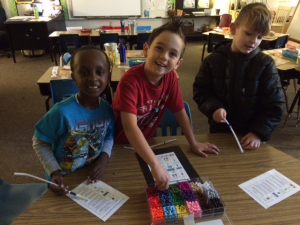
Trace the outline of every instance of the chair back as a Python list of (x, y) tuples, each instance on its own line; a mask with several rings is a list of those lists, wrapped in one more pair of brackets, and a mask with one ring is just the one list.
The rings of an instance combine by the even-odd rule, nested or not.
[(207, 50), (209, 53), (213, 52), (213, 50), (214, 46), (225, 40), (225, 36), (220, 34), (210, 33), (209, 32), (209, 37), (208, 41)]
[(78, 85), (77, 87), (72, 79), (58, 79), (56, 80), (50, 80), (50, 84), (51, 92), (52, 97), (53, 105), (69, 97), (74, 94), (78, 93), (79, 92)]
[(232, 15), (230, 14), (223, 14), (221, 17), (220, 24), (219, 22), (219, 27), (229, 27), (231, 23), (232, 19)]
[(283, 36), (279, 37), (278, 37), (274, 45), (275, 46), (271, 46), (270, 45), (271, 49), (284, 48), (288, 41), (288, 35)]
[(147, 43), (151, 34), (152, 33), (138, 33), (137, 36), (137, 48), (135, 49), (139, 50), (143, 50), (143, 47), (144, 43)]
[(0, 31), (6, 31), (4, 23), (7, 19), (6, 13), (3, 7), (0, 5)]
[(117, 43), (118, 45), (119, 41), (119, 37), (118, 33), (101, 33), (100, 36), (100, 47), (104, 52), (105, 48), (104, 50), (104, 44), (107, 43)]
[[(167, 108), (166, 108), (165, 112), (161, 121), (158, 127), (158, 130), (160, 127), (161, 131), (161, 135), (164, 136), (177, 136), (178, 134), (177, 130), (181, 127), (180, 126), (175, 116), (172, 111)], [(191, 125), (192, 127), (192, 118), (189, 105), (188, 103), (184, 101), (184, 104), (186, 112), (190, 120)], [(156, 132), (154, 136), (157, 136), (157, 132)], [(181, 135), (183, 135), (183, 133), (181, 130)]]
[(288, 17), (292, 9), (292, 7), (288, 6), (279, 5), (273, 21), (271, 26), (274, 27), (281, 27), (281, 33), (283, 33), (283, 30), (286, 23)]
[(81, 47), (81, 45), (80, 36), (77, 34), (62, 34), (59, 36), (60, 42), (60, 54), (63, 54), (67, 52), (71, 52)]

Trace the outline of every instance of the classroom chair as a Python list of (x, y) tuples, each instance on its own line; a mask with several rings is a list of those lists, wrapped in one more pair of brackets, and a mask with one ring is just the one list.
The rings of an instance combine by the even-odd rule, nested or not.
[[(9, 36), (5, 28), (4, 22), (7, 20), (6, 13), (3, 7), (0, 4), (0, 55), (4, 55), (8, 57), (9, 58), (11, 54), (10, 53), (11, 49), (10, 45)], [(12, 51), (13, 55), (14, 61), (15, 63), (14, 53)]]
[(78, 93), (79, 92), (78, 85), (77, 87), (72, 79), (58, 79), (56, 80), (50, 80), (50, 86), (53, 104), (53, 105), (69, 97), (74, 94)]
[(151, 34), (152, 33), (138, 33), (137, 36), (137, 43), (136, 50), (143, 50), (143, 45), (148, 42), (149, 38)]
[(220, 34), (210, 33), (209, 34), (208, 41), (204, 43), (202, 52), (202, 56), (201, 61), (203, 61), (205, 52), (206, 44), (207, 46), (207, 52), (209, 53), (213, 52), (214, 48), (214, 46), (221, 42), (225, 40), (225, 36)]
[(269, 42), (269, 49), (272, 49), (285, 48), (286, 43), (287, 45), (288, 39), (288, 35), (286, 35), (284, 36), (279, 37), (275, 40), (277, 41), (271, 42)]
[(104, 45), (106, 43), (117, 43), (117, 45), (120, 41), (119, 42), (119, 37), (118, 33), (101, 33), (100, 36), (100, 47), (103, 51), (105, 50)]
[(6, 225), (10, 224), (20, 215), (32, 204), (44, 194), (48, 189), (47, 184), (41, 183), (19, 184), (6, 184), (0, 177), (0, 225)]
[[(177, 136), (178, 134), (177, 130), (181, 127), (180, 126), (175, 116), (172, 111), (167, 108), (166, 108), (165, 112), (161, 121), (159, 125), (157, 130), (161, 130), (161, 136)], [(189, 105), (188, 103), (184, 101), (184, 103), (185, 109), (190, 120), (191, 125), (192, 127), (192, 118)], [(156, 137), (158, 132), (156, 131), (155, 135), (154, 136)], [(181, 130), (181, 135), (183, 135), (183, 133)]]
[(70, 52), (72, 53), (75, 50), (81, 47), (82, 46), (81, 43), (80, 36), (77, 34), (61, 34), (59, 37), (59, 42), (58, 42), (53, 46), (52, 50), (54, 57), (55, 63), (57, 66), (56, 53), (56, 47), (59, 46), (59, 54), (60, 56), (65, 53)]

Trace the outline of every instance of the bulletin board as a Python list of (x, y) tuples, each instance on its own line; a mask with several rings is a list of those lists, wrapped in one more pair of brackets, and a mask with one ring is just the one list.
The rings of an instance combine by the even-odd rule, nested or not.
[(148, 16), (144, 15), (144, 10), (150, 11), (149, 12), (149, 18), (150, 18), (163, 17), (161, 18), (167, 17), (167, 13), (168, 7), (167, 9), (168, 4), (166, 3), (169, 1), (165, 0), (142, 0), (142, 13), (143, 13), (142, 17), (146, 17)]

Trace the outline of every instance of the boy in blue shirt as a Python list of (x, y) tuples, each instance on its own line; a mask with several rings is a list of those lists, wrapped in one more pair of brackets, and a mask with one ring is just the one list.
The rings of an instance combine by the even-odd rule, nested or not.
[(115, 123), (113, 110), (108, 102), (99, 96), (105, 91), (110, 79), (110, 62), (106, 54), (100, 49), (93, 46), (88, 46), (79, 49), (71, 56), (71, 63), (72, 79), (79, 89), (79, 93), (68, 98), (54, 105), (52, 109), (36, 124), (33, 140), (33, 146), (46, 171), (47, 179), (59, 185), (59, 187), (50, 184), (50, 189), (54, 192), (59, 195), (65, 194), (68, 188), (64, 186), (63, 180), (63, 176), (87, 164), (91, 164), (90, 171), (88, 175), (88, 182), (98, 182), (105, 171), (106, 164), (111, 153)]

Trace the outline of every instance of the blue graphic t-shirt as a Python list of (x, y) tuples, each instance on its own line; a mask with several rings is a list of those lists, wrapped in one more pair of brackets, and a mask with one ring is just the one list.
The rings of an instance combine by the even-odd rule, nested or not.
[(53, 108), (35, 125), (35, 137), (45, 142), (52, 144), (52, 148), (56, 159), (62, 169), (62, 174), (70, 173), (82, 166), (91, 162), (101, 153), (103, 146), (103, 142), (106, 140), (113, 140), (114, 129), (115, 125), (114, 113), (109, 103), (102, 99), (99, 107), (95, 110), (89, 110), (78, 104), (75, 98), (75, 94), (69, 98), (59, 103), (55, 104)]

